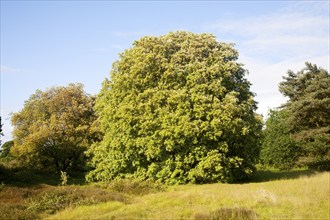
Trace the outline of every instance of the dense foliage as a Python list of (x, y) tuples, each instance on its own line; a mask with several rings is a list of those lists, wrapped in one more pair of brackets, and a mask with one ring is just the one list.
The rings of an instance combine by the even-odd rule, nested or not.
[(284, 109), (280, 110), (270, 110), (266, 123), (266, 127), (264, 131), (264, 139), (262, 143), (261, 158), (262, 162), (266, 164), (272, 165), (277, 168), (282, 169), (289, 169), (293, 167), (298, 159), (302, 154), (302, 150), (294, 140), (291, 136), (288, 123), (289, 112)]
[(49, 170), (55, 169), (58, 171), (64, 171), (72, 167), (76, 168), (85, 164), (84, 152), (91, 143), (95, 136), (92, 130), (92, 125), (95, 118), (93, 107), (94, 102), (94, 98), (85, 93), (81, 84), (71, 84), (66, 87), (55, 87), (42, 91), (38, 90), (26, 101), (22, 110), (12, 115), (12, 123), (14, 127), (13, 135), (14, 137), (14, 146), (11, 150), (12, 155), (19, 160), (23, 166), (31, 167), (36, 169)]
[(245, 78), (246, 71), (241, 64), (237, 63), (238, 53), (232, 45), (217, 42), (214, 36), (209, 34), (196, 34), (184, 32), (177, 32), (158, 37), (145, 37), (135, 42), (132, 48), (122, 53), (119, 60), (112, 65), (111, 80), (105, 80), (101, 91), (96, 102), (96, 109), (104, 136), (103, 140), (95, 145), (89, 150), (89, 154), (93, 156), (90, 164), (95, 168), (86, 177), (90, 180), (109, 180), (119, 177), (132, 177), (162, 181), (167, 183), (206, 182), (222, 181), (227, 182), (238, 180), (246, 177), (253, 172), (255, 164), (258, 160), (260, 148), (259, 136), (261, 129), (261, 119), (255, 114), (256, 104), (250, 91), (250, 84)]
[(310, 63), (306, 62), (306, 67), (296, 73), (290, 70), (287, 72), (287, 76), (283, 77), (284, 81), (280, 83), (279, 88), (283, 95), (290, 99), (278, 110), (270, 111), (269, 117), (266, 123), (265, 138), (262, 146), (261, 158), (265, 163), (272, 164), (277, 167), (284, 169), (290, 168), (297, 163), (318, 169), (330, 169), (330, 76), (327, 71)]
[(294, 139), (303, 148), (306, 157), (310, 160), (311, 164), (317, 168), (324, 169), (330, 169), (330, 88), (330, 77), (329, 72), (310, 63), (306, 63), (306, 67), (296, 73), (289, 70), (283, 82), (280, 83), (280, 89), (281, 93), (290, 99), (284, 108), (289, 112), (288, 123), (288, 128)]

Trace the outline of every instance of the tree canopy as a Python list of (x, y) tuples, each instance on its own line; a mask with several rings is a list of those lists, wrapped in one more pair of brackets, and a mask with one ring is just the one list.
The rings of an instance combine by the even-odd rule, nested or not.
[(289, 100), (284, 107), (289, 111), (288, 124), (289, 130), (293, 137), (303, 148), (307, 157), (321, 166), (326, 166), (326, 169), (330, 169), (330, 92), (330, 77), (329, 72), (310, 63), (306, 62), (306, 67), (296, 73), (289, 70), (283, 82), (281, 82), (279, 88), (283, 95), (289, 98)]
[(95, 136), (92, 127), (95, 117), (93, 108), (94, 102), (94, 98), (84, 92), (82, 84), (70, 84), (66, 87), (53, 87), (44, 91), (38, 90), (26, 101), (22, 110), (13, 114), (11, 119), (14, 127), (13, 135), (15, 143), (11, 150), (12, 155), (20, 161), (22, 165), (31, 166), (36, 169), (40, 169), (44, 170), (55, 169), (58, 171), (64, 171), (70, 168), (84, 165), (84, 152), (91, 143)]
[(231, 44), (217, 42), (214, 36), (210, 34), (195, 34), (187, 32), (176, 32), (158, 37), (144, 37), (134, 42), (133, 47), (122, 53), (119, 60), (114, 63), (111, 73), (111, 80), (105, 80), (96, 101), (96, 110), (104, 137), (102, 141), (93, 145), (88, 152), (92, 157), (90, 164), (94, 169), (86, 176), (90, 180), (109, 180), (119, 177), (132, 177), (156, 180), (168, 183), (205, 182), (213, 182), (218, 181), (229, 182), (245, 178), (253, 172), (255, 164), (258, 160), (260, 145), (261, 118), (255, 114), (256, 105), (250, 88), (250, 84), (245, 77), (246, 71), (241, 64), (237, 62), (238, 53)]
[(280, 83), (279, 88), (283, 95), (290, 99), (278, 110), (274, 110), (270, 111), (269, 117), (266, 122), (265, 137), (262, 147), (261, 159), (266, 163), (271, 164), (280, 168), (292, 168), (296, 163), (307, 165), (312, 168), (321, 169), (330, 169), (330, 97), (330, 77), (327, 71), (313, 64), (306, 62), (306, 67), (296, 73), (290, 70), (287, 72), (287, 76), (283, 77), (284, 81)]

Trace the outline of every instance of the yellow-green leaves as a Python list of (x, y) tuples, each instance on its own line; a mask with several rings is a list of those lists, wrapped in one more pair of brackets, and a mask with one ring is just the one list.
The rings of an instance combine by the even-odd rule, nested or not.
[(26, 101), (23, 109), (19, 112), (12, 115), (12, 123), (14, 127), (14, 137), (15, 145), (12, 150), (13, 155), (21, 161), (22, 165), (31, 166), (36, 169), (47, 170), (55, 168), (58, 171), (63, 171), (73, 167), (82, 166), (85, 162), (83, 153), (95, 138), (99, 130), (93, 127), (93, 123), (96, 118), (93, 108), (94, 102), (94, 98), (84, 93), (82, 84), (71, 84), (66, 87), (55, 87), (48, 89), (44, 92), (39, 90)]
[(187, 32), (176, 32), (158, 37), (145, 37), (135, 42), (133, 47), (122, 53), (120, 60), (116, 61), (111, 72), (111, 81), (106, 80), (96, 102), (96, 109), (102, 129), (105, 135), (102, 141), (91, 148), (89, 152), (93, 152), (94, 156), (90, 164), (96, 168), (88, 174), (88, 180), (108, 180), (118, 177), (129, 177), (148, 178), (168, 183), (231, 181), (241, 179), (249, 175), (245, 170), (252, 170), (257, 160), (259, 152), (259, 135), (261, 128), (261, 123), (255, 117), (255, 103), (252, 99), (253, 95), (249, 89), (250, 84), (245, 78), (245, 72), (241, 64), (237, 63), (238, 52), (229, 44), (217, 42), (214, 36), (209, 34), (195, 34)]

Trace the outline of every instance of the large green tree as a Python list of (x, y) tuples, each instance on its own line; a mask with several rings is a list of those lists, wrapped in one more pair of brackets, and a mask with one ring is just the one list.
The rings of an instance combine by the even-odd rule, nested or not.
[(293, 137), (300, 145), (311, 162), (319, 168), (330, 169), (330, 86), (330, 75), (326, 70), (310, 63), (306, 62), (306, 67), (296, 73), (292, 71), (288, 71), (287, 75), (281, 83), (279, 87), (282, 94), (289, 98), (289, 100), (284, 107), (289, 112), (288, 123), (287, 122), (289, 130)]
[(12, 123), (14, 127), (13, 135), (15, 143), (11, 150), (12, 155), (24, 165), (37, 169), (46, 170), (66, 171), (70, 168), (76, 168), (83, 165), (85, 161), (84, 156), (84, 152), (92, 142), (95, 135), (92, 129), (92, 125), (96, 118), (94, 112), (93, 107), (95, 99), (84, 92), (82, 84), (70, 84), (66, 87), (53, 87), (44, 91), (37, 90), (25, 103), (22, 110), (12, 115)]
[(261, 129), (261, 118), (255, 114), (256, 104), (250, 89), (250, 84), (245, 77), (246, 71), (241, 64), (237, 63), (238, 53), (231, 44), (217, 42), (214, 36), (210, 34), (196, 34), (184, 32), (177, 32), (158, 37), (146, 37), (134, 42), (133, 47), (122, 53), (119, 60), (112, 65), (111, 80), (104, 80), (102, 89), (97, 98), (96, 109), (104, 136), (103, 140), (92, 147), (88, 152), (93, 156), (90, 164), (95, 168), (86, 176), (90, 180), (109, 180), (119, 177), (131, 177), (156, 180), (168, 183), (205, 182), (213, 182), (218, 181), (229, 182), (244, 178), (251, 174), (258, 159), (260, 148), (259, 137)]

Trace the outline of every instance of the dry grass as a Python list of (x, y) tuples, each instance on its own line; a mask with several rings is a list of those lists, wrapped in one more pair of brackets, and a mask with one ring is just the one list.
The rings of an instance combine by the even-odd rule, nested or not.
[(82, 205), (89, 205), (112, 201), (118, 201), (124, 204), (128, 202), (130, 198), (128, 196), (118, 192), (111, 191), (97, 187), (91, 186), (52, 186), (44, 184), (36, 186), (28, 187), (2, 186), (0, 190), (0, 219), (38, 219), (46, 216), (47, 215), (56, 213), (57, 211)]
[(215, 211), (208, 213), (203, 213), (199, 214), (199, 213), (195, 215), (195, 220), (256, 220), (258, 219), (257, 214), (253, 211), (249, 209), (236, 207), (237, 208), (221, 208)]
[(239, 184), (222, 184), (192, 185), (178, 186), (169, 188), (166, 192), (162, 192), (135, 197), (130, 204), (126, 204), (119, 202), (110, 202), (97, 205), (87, 206), (82, 206), (62, 211), (50, 218), (53, 219), (195, 219), (211, 218), (216, 219), (224, 218), (229, 219), (304, 219), (330, 219), (329, 209), (330, 211), (330, 184), (330, 172), (325, 172), (309, 176), (299, 177), (296, 179), (275, 180), (267, 182)]
[[(330, 219), (330, 172), (316, 173), (303, 170), (301, 171), (292, 171), (292, 176), (289, 171), (281, 172), (259, 172), (255, 182), (240, 184), (215, 184), (174, 186), (166, 188), (162, 185), (146, 182), (123, 180), (114, 181), (108, 184), (57, 186), (43, 184), (11, 186), (0, 183), (0, 219), (39, 219), (43, 218), (58, 219), (199, 219), (298, 219)], [(263, 180), (261, 174), (266, 174)]]

